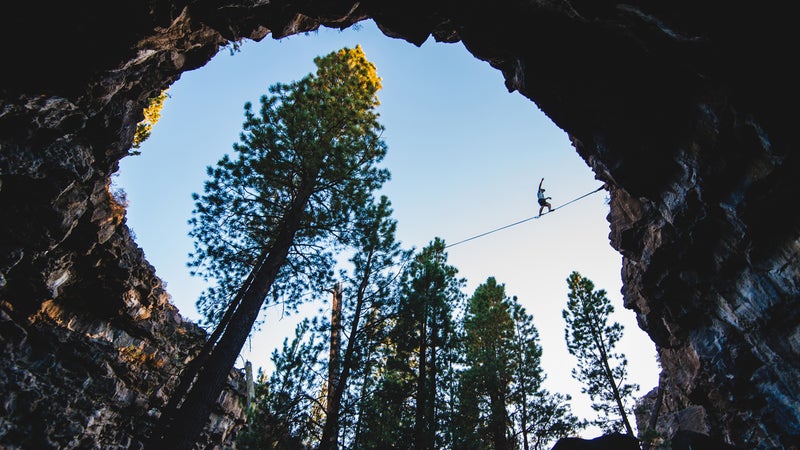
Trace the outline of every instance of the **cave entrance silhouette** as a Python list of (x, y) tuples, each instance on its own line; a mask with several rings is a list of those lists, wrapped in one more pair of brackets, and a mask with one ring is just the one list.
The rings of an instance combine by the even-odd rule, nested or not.
[[(385, 164), (394, 175), (384, 191), (393, 203), (398, 224), (398, 239), (406, 245), (421, 248), (438, 235), (452, 244), (487, 229), (537, 213), (536, 193), (539, 178), (545, 177), (556, 204), (563, 204), (598, 188), (593, 173), (571, 145), (567, 136), (528, 99), (516, 92), (508, 93), (500, 72), (472, 56), (461, 44), (436, 43), (431, 39), (418, 48), (406, 42), (384, 36), (370, 20), (342, 32), (329, 29), (275, 40), (246, 41), (232, 54), (223, 49), (206, 66), (184, 74), (171, 88), (161, 119), (141, 149), (142, 155), (123, 158), (115, 183), (128, 193), (128, 223), (183, 314), (198, 321), (193, 305), (203, 285), (189, 275), (185, 263), (192, 247), (184, 226), (193, 206), (189, 193), (202, 191), (206, 166), (215, 164), (237, 139), (241, 126), (244, 101), (256, 103), (270, 84), (298, 79), (313, 70), (312, 57), (360, 43), (383, 79), (380, 110), (389, 151)], [(625, 326), (627, 335), (620, 349), (630, 357), (630, 377), (641, 385), (641, 396), (659, 382), (654, 345), (637, 325), (634, 313), (623, 308), (620, 292), (621, 257), (608, 243), (607, 203), (602, 195), (595, 195), (533, 227), (528, 224), (448, 251), (450, 262), (468, 279), (467, 296), (489, 276), (495, 276), (534, 315), (544, 347), (543, 363), (553, 391), (569, 393), (576, 399), (576, 412), (588, 418), (594, 414), (570, 373), (572, 358), (564, 348), (561, 312), (566, 302), (566, 277), (575, 269), (609, 292), (617, 308), (615, 319)], [(311, 300), (298, 316), (285, 318), (277, 307), (267, 310), (263, 332), (255, 334), (244, 353), (255, 365), (270, 368), (269, 355), (285, 336), (291, 336), (298, 319), (304, 314), (315, 314), (321, 304)]]

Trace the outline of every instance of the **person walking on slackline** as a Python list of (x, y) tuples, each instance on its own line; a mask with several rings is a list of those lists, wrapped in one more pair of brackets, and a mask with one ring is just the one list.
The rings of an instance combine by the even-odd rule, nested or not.
[(539, 184), (537, 194), (538, 202), (540, 206), (539, 212), (539, 216), (541, 216), (543, 212), (544, 207), (548, 207), (548, 213), (552, 211), (552, 205), (547, 201), (552, 198), (544, 195), (545, 190), (542, 186), (544, 179), (543, 177)]

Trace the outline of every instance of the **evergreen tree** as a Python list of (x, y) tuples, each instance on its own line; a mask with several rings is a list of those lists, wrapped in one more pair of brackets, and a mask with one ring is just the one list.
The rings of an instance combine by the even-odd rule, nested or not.
[[(352, 299), (345, 310), (348, 326), (347, 343), (340, 362), (341, 371), (336, 374), (334, 383), (329, 384), (331, 391), (327, 408), (328, 413), (322, 435), (320, 449), (334, 449), (338, 447), (341, 402), (351, 381), (351, 375), (369, 364), (375, 350), (374, 327), (384, 323), (385, 302), (392, 298), (389, 269), (396, 265), (400, 259), (408, 256), (394, 239), (396, 223), (391, 217), (390, 203), (386, 197), (382, 197), (378, 203), (361, 211), (354, 220), (352, 241), (358, 244), (358, 249), (350, 261), (353, 265), (353, 273), (346, 285), (350, 287), (345, 290), (345, 301)], [(368, 317), (363, 317), (370, 311), (374, 313)]]
[(447, 447), (445, 428), (448, 387), (452, 381), (448, 379), (456, 346), (452, 313), (463, 297), (460, 289), (463, 285), (463, 280), (456, 278), (457, 270), (447, 264), (443, 241), (437, 238), (417, 255), (406, 272), (393, 326), (384, 349), (386, 357), (374, 403), (378, 408), (364, 425), (364, 448), (413, 448), (419, 450)]
[(461, 390), (458, 400), (460, 413), (456, 423), (458, 448), (473, 449), (503, 449), (518, 448), (520, 443), (524, 449), (543, 447), (581, 427), (578, 420), (572, 415), (566, 402), (568, 397), (548, 392), (542, 385), (545, 377), (541, 368), (541, 350), (538, 331), (534, 325), (532, 316), (528, 315), (515, 297), (507, 297), (504, 286), (491, 277), (476, 289), (469, 301), (464, 319), (464, 368), (460, 377)]
[(569, 290), (567, 308), (563, 310), (562, 315), (566, 322), (565, 337), (569, 352), (577, 358), (578, 366), (572, 371), (573, 377), (583, 383), (582, 391), (591, 397), (593, 409), (602, 415), (595, 423), (607, 432), (624, 430), (629, 435), (634, 436), (633, 429), (628, 419), (629, 404), (638, 385), (626, 383), (627, 369), (627, 360), (624, 355), (615, 352), (615, 347), (622, 336), (623, 328), (619, 323), (610, 321), (610, 317), (614, 310), (604, 290), (595, 291), (593, 282), (573, 271), (567, 279)]
[(557, 439), (571, 435), (585, 425), (572, 414), (569, 406), (570, 396), (551, 392), (543, 387), (545, 376), (541, 367), (542, 348), (539, 343), (539, 333), (533, 322), (533, 318), (513, 297), (511, 303), (511, 314), (514, 324), (514, 334), (511, 345), (515, 371), (511, 387), (510, 399), (514, 409), (513, 420), (517, 438), (521, 441), (523, 450), (538, 450), (549, 449)]
[(261, 449), (292, 450), (311, 448), (310, 443), (317, 440), (322, 426), (318, 421), (318, 412), (322, 408), (321, 375), (324, 371), (324, 363), (321, 359), (326, 344), (322, 325), (306, 319), (297, 326), (294, 337), (291, 342), (285, 338), (282, 348), (273, 352), (271, 359), (275, 368), (268, 378), (261, 372), (252, 409), (248, 415), (247, 427), (237, 435), (237, 448), (257, 450)]
[(237, 158), (223, 157), (215, 168), (208, 168), (210, 180), (206, 182), (203, 196), (197, 195), (191, 235), (195, 240), (195, 250), (191, 264), (200, 275), (217, 283), (216, 287), (205, 293), (200, 305), (211, 323), (218, 323), (218, 340), (200, 354), (201, 362), (193, 366), (196, 376), (187, 376), (189, 388), (178, 412), (164, 414), (150, 444), (151, 448), (190, 449), (198, 437), (268, 294), (274, 299), (296, 300), (298, 290), (329, 285), (330, 255), (324, 251), (337, 237), (345, 236), (352, 214), (363, 206), (388, 177), (387, 172), (374, 166), (385, 156), (385, 145), (380, 138), (381, 129), (375, 109), (380, 82), (373, 67), (359, 46), (314, 59), (318, 71), (296, 82), (269, 87), (271, 95), (262, 97), (260, 112), (256, 114), (249, 103), (245, 105), (245, 120), (239, 144), (234, 145)]
[(498, 285), (494, 278), (490, 276), (485, 283), (477, 287), (473, 295), (469, 300), (464, 321), (464, 344), (465, 360), (468, 367), (464, 375), (465, 384), (474, 388), (473, 395), (478, 395), (486, 399), (487, 412), (485, 432), (489, 437), (492, 450), (509, 450), (512, 446), (510, 431), (510, 418), (507, 408), (510, 398), (510, 386), (515, 368), (513, 350), (510, 345), (514, 335), (514, 325), (510, 312), (510, 300), (506, 297), (504, 285)]

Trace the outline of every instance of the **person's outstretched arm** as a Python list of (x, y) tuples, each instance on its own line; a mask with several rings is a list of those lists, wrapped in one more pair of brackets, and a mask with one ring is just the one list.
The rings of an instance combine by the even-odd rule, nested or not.
[(542, 185), (544, 178), (542, 178), (539, 185), (539, 189), (541, 190)]

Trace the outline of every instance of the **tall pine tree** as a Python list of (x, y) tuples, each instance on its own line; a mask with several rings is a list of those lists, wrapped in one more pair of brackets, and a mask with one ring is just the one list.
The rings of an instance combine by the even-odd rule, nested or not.
[(557, 438), (564, 437), (580, 427), (578, 420), (571, 414), (567, 403), (568, 397), (548, 392), (542, 385), (545, 378), (541, 366), (541, 350), (538, 331), (534, 325), (532, 316), (528, 315), (515, 297), (507, 297), (504, 286), (491, 277), (477, 288), (468, 303), (463, 325), (464, 369), (460, 375), (460, 392), (457, 401), (460, 413), (455, 420), (457, 448), (472, 449), (491, 449), (532, 448), (543, 448)]
[[(495, 278), (491, 277), (484, 283), (477, 287), (473, 295), (469, 300), (464, 321), (464, 345), (465, 361), (468, 367), (464, 374), (465, 382), (474, 387), (473, 394), (485, 399), (487, 410), (485, 432), (489, 437), (492, 450), (510, 450), (512, 446), (508, 406), (510, 398), (510, 386), (515, 368), (513, 351), (510, 345), (514, 335), (514, 325), (510, 312), (510, 300), (506, 297), (504, 285), (497, 285)], [(470, 395), (468, 391), (463, 395)]]
[(363, 206), (388, 177), (388, 172), (376, 167), (387, 151), (380, 137), (382, 127), (378, 122), (376, 93), (381, 86), (374, 67), (358, 46), (314, 59), (318, 71), (296, 82), (271, 86), (270, 95), (262, 97), (258, 115), (249, 103), (245, 105), (245, 121), (239, 144), (234, 146), (237, 158), (223, 157), (215, 168), (208, 168), (210, 180), (206, 182), (203, 196), (197, 196), (191, 234), (196, 243), (192, 264), (197, 273), (216, 282), (218, 286), (205, 294), (200, 306), (224, 331), (213, 335), (219, 339), (202, 353), (202, 363), (191, 366), (198, 374), (186, 378), (189, 386), (177, 412), (165, 411), (150, 443), (150, 448), (190, 449), (197, 439), (268, 294), (277, 299), (299, 298), (288, 293), (329, 281), (325, 279), (330, 267), (330, 258), (323, 250), (338, 236), (344, 236), (354, 212)]

